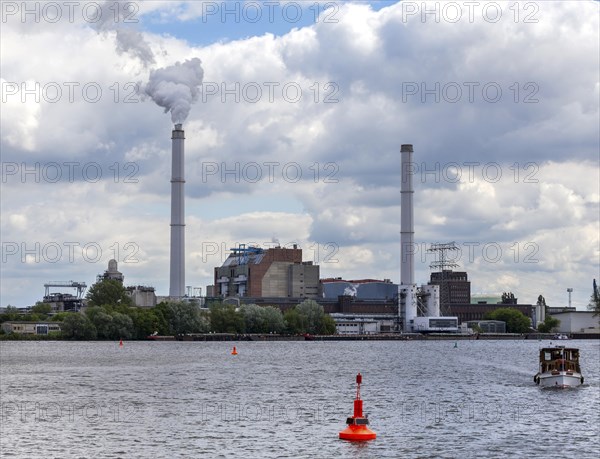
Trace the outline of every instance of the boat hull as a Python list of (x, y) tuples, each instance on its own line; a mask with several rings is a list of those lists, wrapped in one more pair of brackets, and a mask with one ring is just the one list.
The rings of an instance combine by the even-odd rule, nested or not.
[(561, 388), (581, 386), (582, 382), (582, 375), (578, 373), (567, 374), (567, 372), (559, 372), (559, 374), (555, 374), (545, 373), (539, 375), (539, 383), (540, 387), (556, 387)]

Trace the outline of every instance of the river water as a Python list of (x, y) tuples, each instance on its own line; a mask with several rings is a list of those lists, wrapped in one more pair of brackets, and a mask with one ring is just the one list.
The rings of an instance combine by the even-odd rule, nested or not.
[[(444, 341), (212, 342), (126, 342), (121, 349), (115, 342), (0, 342), (1, 458), (376, 458), (523, 458), (564, 457), (595, 458), (600, 450), (600, 348), (598, 340), (566, 342), (580, 349), (585, 385), (571, 390), (541, 389), (531, 380), (537, 370), (538, 350), (549, 341), (478, 341)], [(361, 393), (372, 430), (379, 436), (374, 441), (356, 444), (337, 439), (352, 411), (356, 372), (363, 374)], [(231, 356), (232, 344), (236, 344), (239, 355)]]

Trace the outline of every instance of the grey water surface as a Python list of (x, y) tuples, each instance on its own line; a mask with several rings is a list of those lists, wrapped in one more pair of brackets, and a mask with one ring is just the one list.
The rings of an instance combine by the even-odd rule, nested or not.
[[(538, 350), (549, 341), (476, 341), (437, 341), (153, 342), (125, 342), (121, 349), (116, 342), (0, 342), (0, 458), (450, 458), (485, 458), (600, 457), (600, 346), (598, 340), (571, 341), (559, 343), (580, 348), (585, 384), (577, 389), (540, 389), (532, 379), (537, 370)], [(362, 399), (377, 440), (355, 444), (337, 439), (352, 411), (356, 373), (363, 374)], [(231, 356), (232, 345), (237, 346), (238, 356)]]

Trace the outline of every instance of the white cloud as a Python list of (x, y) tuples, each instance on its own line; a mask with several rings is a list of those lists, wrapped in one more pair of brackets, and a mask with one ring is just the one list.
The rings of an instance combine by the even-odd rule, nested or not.
[[(305, 258), (321, 263), (323, 276), (399, 279), (399, 225), (400, 143), (414, 143), (416, 164), (437, 172), (415, 176), (415, 237), (422, 242), (480, 243), (471, 262), (466, 256), (459, 262), (469, 273), (475, 291), (513, 291), (523, 301), (533, 302), (541, 292), (551, 305), (563, 300), (566, 286), (575, 288), (574, 304), (587, 305), (592, 278), (598, 277), (598, 206), (600, 201), (598, 155), (598, 5), (593, 2), (540, 2), (536, 23), (513, 20), (513, 10), (504, 9), (502, 21), (489, 23), (477, 16), (475, 22), (422, 21), (420, 15), (404, 18), (399, 3), (374, 12), (365, 4), (341, 4), (335, 24), (321, 22), (279, 35), (267, 30), (259, 35), (204, 47), (189, 45), (203, 40), (153, 34), (137, 25), (160, 67), (199, 56), (207, 85), (186, 122), (187, 268), (190, 284), (205, 286), (232, 243), (279, 241), (283, 244), (297, 242), (305, 249)], [(30, 25), (15, 21), (3, 24), (1, 46), (3, 59), (2, 162), (17, 166), (16, 174), (2, 176), (2, 241), (17, 244), (18, 251), (3, 263), (2, 306), (8, 303), (23, 305), (40, 298), (45, 280), (80, 278), (91, 283), (118, 249), (121, 269), (130, 283), (153, 284), (161, 294), (167, 291), (171, 119), (150, 101), (141, 101), (133, 84), (146, 82), (149, 72), (136, 57), (118, 53), (114, 33), (99, 34), (84, 22)], [(80, 248), (74, 249), (78, 262), (35, 262), (36, 253), (22, 256), (22, 245), (35, 251), (35, 244), (75, 242), (99, 244), (104, 254), (97, 262), (86, 261)], [(180, 2), (143, 2), (139, 17), (176, 26), (201, 15), (202, 5)], [(57, 103), (5, 94), (6, 82), (56, 82), (65, 92)], [(36, 183), (35, 174), (22, 176), (23, 165), (43, 168), (53, 161), (63, 166), (63, 177), (56, 183)], [(482, 98), (482, 86), (492, 82), (503, 90), (501, 99), (494, 104)], [(104, 96), (94, 104), (82, 96), (81, 87), (89, 82), (99, 86)], [(486, 260), (480, 249), (486, 244), (498, 244), (504, 255), (497, 261)], [(255, 183), (243, 176), (251, 162), (261, 167), (262, 179)], [(426, 281), (430, 257), (417, 260), (417, 280)], [(102, 179), (95, 183), (81, 169), (94, 163), (101, 169)], [(450, 103), (441, 88), (462, 88), (461, 100)], [(496, 163), (503, 174), (498, 181), (490, 180), (486, 167)], [(294, 163), (303, 174), (298, 182), (282, 170)], [(78, 83), (73, 103), (66, 99), (67, 82)], [(77, 162), (74, 179), (69, 181), (65, 162)], [(421, 90), (434, 88), (440, 86), (439, 101)], [(477, 83), (473, 101), (468, 101), (468, 82)], [(283, 88), (302, 90), (297, 102)], [(206, 176), (207, 164), (219, 166), (219, 172)], [(136, 263), (123, 263), (135, 247)], [(255, 103), (251, 100), (257, 87), (263, 92)], [(466, 163), (477, 163), (470, 178)]]

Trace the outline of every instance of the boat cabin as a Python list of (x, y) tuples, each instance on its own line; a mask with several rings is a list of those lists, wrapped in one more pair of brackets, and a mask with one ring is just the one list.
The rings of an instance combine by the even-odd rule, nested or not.
[(549, 348), (544, 348), (540, 350), (540, 373), (565, 371), (581, 373), (579, 362), (579, 350), (575, 348), (566, 348), (562, 345), (557, 347)]

